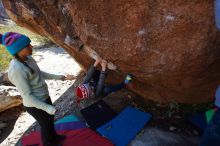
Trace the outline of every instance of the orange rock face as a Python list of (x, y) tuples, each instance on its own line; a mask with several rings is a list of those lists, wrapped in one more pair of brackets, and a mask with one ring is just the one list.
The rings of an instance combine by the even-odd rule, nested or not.
[[(134, 84), (131, 89), (145, 98), (161, 102), (175, 101), (188, 103), (209, 101), (213, 96), (216, 88), (220, 81), (220, 34), (215, 27), (214, 20), (213, 0), (165, 0), (161, 1), (155, 0), (91, 0), (73, 0), (69, 1), (65, 0), (3, 0), (3, 3), (9, 16), (20, 25), (30, 29), (42, 35), (48, 36), (55, 42), (66, 49), (68, 53), (78, 61), (83, 67), (87, 68), (92, 62), (92, 57), (98, 55), (110, 61), (117, 67), (116, 71), (111, 71), (109, 78), (113, 81), (121, 79), (127, 73), (132, 73), (135, 78)], [(93, 54), (88, 54), (87, 47), (93, 52)]]

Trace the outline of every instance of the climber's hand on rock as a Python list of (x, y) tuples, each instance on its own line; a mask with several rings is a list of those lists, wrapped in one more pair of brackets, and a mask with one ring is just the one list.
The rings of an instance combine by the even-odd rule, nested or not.
[(102, 71), (106, 71), (107, 63), (107, 61), (103, 59), (102, 59), (101, 63), (102, 69)]
[(97, 56), (97, 57), (95, 61), (94, 66), (95, 67), (100, 63), (101, 63), (102, 60), (101, 57)]

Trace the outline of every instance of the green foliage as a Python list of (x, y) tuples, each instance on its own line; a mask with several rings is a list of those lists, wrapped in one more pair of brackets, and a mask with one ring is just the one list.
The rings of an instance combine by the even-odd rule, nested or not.
[(0, 47), (0, 71), (3, 71), (7, 68), (12, 57), (6, 50), (5, 47), (1, 46)]

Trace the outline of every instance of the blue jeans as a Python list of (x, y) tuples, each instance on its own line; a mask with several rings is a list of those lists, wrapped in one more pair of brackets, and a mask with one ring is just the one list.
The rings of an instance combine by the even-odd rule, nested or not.
[(123, 81), (122, 83), (121, 83), (114, 85), (105, 85), (103, 89), (103, 94), (102, 92), (103, 96), (107, 96), (109, 94), (113, 92), (115, 92), (123, 88), (124, 88), (125, 85)]
[[(125, 85), (124, 81), (118, 84), (112, 85), (104, 85), (102, 91), (102, 96), (104, 97), (113, 92), (115, 92), (125, 87)], [(95, 70), (95, 72), (92, 78), (94, 82), (93, 85), (94, 86), (96, 87), (99, 79), (100, 72), (99, 70)]]
[(201, 141), (200, 146), (220, 146), (220, 110), (218, 109), (216, 113), (214, 115), (212, 119), (205, 130)]
[(216, 26), (220, 31), (220, 0), (215, 0), (215, 7), (214, 5), (215, 13), (215, 20)]

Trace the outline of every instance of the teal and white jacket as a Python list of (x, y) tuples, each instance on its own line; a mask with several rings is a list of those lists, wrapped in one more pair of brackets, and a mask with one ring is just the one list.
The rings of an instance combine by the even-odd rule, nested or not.
[(46, 85), (45, 79), (54, 79), (58, 80), (62, 78), (64, 76), (62, 75), (55, 75), (51, 74), (41, 71), (35, 61), (32, 57), (28, 57), (28, 60), (26, 61), (27, 65), (31, 67), (34, 71), (34, 73), (31, 73), (30, 69), (28, 68), (22, 63), (16, 59), (13, 59), (10, 63), (8, 73), (9, 80), (15, 85), (21, 95), (21, 96), (23, 100), (23, 105), (27, 107), (34, 107), (43, 110), (47, 112), (52, 108), (50, 104), (45, 103), (46, 99), (49, 97), (49, 93), (47, 83)]

